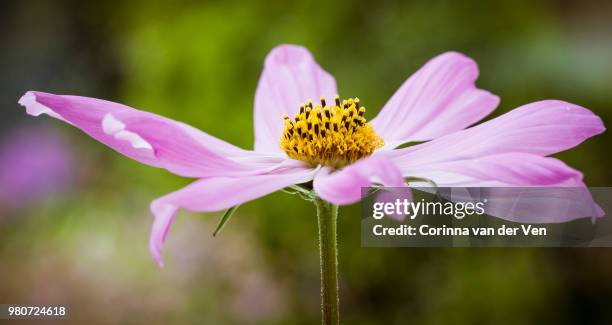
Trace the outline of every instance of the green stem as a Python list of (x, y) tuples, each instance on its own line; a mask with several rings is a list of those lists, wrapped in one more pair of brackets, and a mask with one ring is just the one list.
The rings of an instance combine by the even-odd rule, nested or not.
[(322, 325), (335, 325), (339, 324), (339, 302), (337, 246), (337, 221), (338, 207), (319, 198), (315, 198), (314, 202), (317, 208), (320, 256), (321, 286), (321, 298), (322, 320)]

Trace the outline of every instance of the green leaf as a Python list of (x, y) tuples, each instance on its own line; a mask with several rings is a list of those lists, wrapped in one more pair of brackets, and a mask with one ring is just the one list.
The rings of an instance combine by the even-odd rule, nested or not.
[(233, 215), (236, 210), (238, 209), (239, 205), (230, 208), (226, 210), (219, 221), (219, 222), (214, 232), (213, 231), (213, 236), (216, 236), (223, 229), (225, 225)]
[(382, 190), (382, 187), (378, 186), (370, 186), (368, 189), (368, 191), (364, 198), (365, 198), (369, 197), (373, 195), (379, 191)]
[(293, 195), (297, 195), (304, 199), (308, 201), (313, 201), (316, 196), (314, 192), (303, 187), (299, 185), (294, 185), (281, 189), (282, 192)]
[(432, 180), (426, 178), (416, 177), (406, 177), (405, 180), (407, 183), (414, 182), (422, 182), (426, 183), (430, 185), (434, 188), (438, 188), (438, 185)]

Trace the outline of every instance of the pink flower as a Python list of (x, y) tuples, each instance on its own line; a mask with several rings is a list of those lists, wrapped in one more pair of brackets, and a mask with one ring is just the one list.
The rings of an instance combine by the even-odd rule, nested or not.
[(50, 128), (18, 127), (9, 131), (0, 142), (0, 210), (5, 209), (9, 211), (25, 207), (39, 200), (44, 199), (51, 195), (59, 193), (68, 188), (73, 179), (72, 175), (74, 168), (74, 156), (65, 140), (57, 132)]
[[(182, 123), (115, 103), (97, 99), (29, 91), (19, 101), (31, 115), (47, 114), (76, 126), (94, 138), (128, 157), (149, 165), (166, 169), (178, 175), (199, 179), (184, 188), (153, 201), (151, 209), (155, 217), (150, 242), (150, 253), (161, 266), (161, 248), (178, 208), (201, 212), (222, 210), (263, 196), (292, 185), (313, 181), (313, 189), (321, 198), (335, 204), (350, 204), (360, 200), (360, 188), (372, 185), (405, 186), (405, 177), (427, 178), (442, 186), (584, 186), (581, 173), (549, 155), (574, 147), (586, 139), (605, 130), (601, 119), (585, 108), (558, 100), (545, 100), (525, 105), (497, 118), (467, 129), (490, 113), (499, 103), (499, 97), (475, 87), (478, 71), (476, 63), (460, 53), (448, 52), (433, 58), (405, 82), (370, 123), (366, 122), (358, 99), (331, 102), (337, 92), (335, 79), (318, 65), (305, 47), (282, 45), (272, 50), (267, 57), (255, 96), (254, 111), (255, 147), (252, 151), (239, 148)], [(427, 142), (396, 150), (404, 142)], [(322, 97), (322, 104), (314, 106), (306, 100)]]

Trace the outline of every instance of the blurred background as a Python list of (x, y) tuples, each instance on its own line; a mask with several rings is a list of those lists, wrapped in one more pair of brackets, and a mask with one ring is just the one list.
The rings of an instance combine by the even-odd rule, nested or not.
[[(147, 245), (152, 218), (148, 209), (150, 201), (190, 182), (165, 171), (144, 166), (119, 155), (67, 125), (47, 117), (29, 118), (16, 101), (27, 89), (104, 98), (181, 120), (244, 148), (253, 148), (252, 106), (255, 89), (266, 53), (279, 43), (297, 43), (308, 47), (322, 66), (335, 75), (342, 96), (359, 96), (368, 108), (367, 117), (372, 118), (403, 81), (431, 57), (447, 50), (463, 51), (479, 63), (481, 74), (478, 85), (499, 95), (503, 101), (493, 117), (532, 101), (551, 98), (562, 99), (590, 108), (612, 126), (612, 3), (608, 1), (498, 1), (487, 3), (471, 1), (423, 1), (379, 2), (346, 0), (323, 3), (300, 1), (131, 1), (116, 5), (108, 1), (3, 1), (0, 5), (0, 238), (0, 303), (64, 303), (70, 305), (73, 323), (315, 324), (319, 322), (319, 273), (314, 206), (280, 192), (242, 206), (218, 238), (211, 235), (221, 214), (178, 214), (165, 247), (166, 268), (159, 270), (149, 256)], [(347, 324), (542, 324), (612, 324), (612, 249), (484, 249), (360, 248), (359, 205), (341, 208), (339, 222), (342, 319)], [(588, 186), (612, 186), (610, 159), (612, 138), (608, 132), (558, 156), (584, 173)]]

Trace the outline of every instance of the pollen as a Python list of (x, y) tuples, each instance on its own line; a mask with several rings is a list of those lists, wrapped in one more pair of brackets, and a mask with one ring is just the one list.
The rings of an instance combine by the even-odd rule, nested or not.
[(285, 126), (279, 146), (286, 152), (289, 157), (307, 162), (310, 166), (324, 165), (336, 168), (340, 168), (372, 154), (376, 149), (382, 147), (384, 143), (364, 117), (365, 107), (361, 106), (358, 98), (351, 98), (341, 101), (337, 94), (332, 103), (326, 102), (325, 98), (321, 96), (320, 103), (314, 106), (311, 100), (299, 106), (300, 110), (292, 119), (287, 116), (283, 117)]

